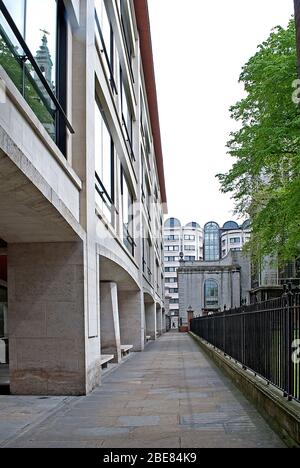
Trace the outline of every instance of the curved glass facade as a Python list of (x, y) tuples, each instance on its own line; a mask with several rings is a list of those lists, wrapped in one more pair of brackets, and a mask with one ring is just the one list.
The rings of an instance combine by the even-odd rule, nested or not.
[(220, 229), (218, 223), (211, 222), (205, 225), (204, 232), (204, 261), (220, 261)]
[(223, 227), (224, 230), (236, 230), (240, 229), (239, 225), (235, 222), (233, 221), (229, 221), (225, 223)]
[(175, 229), (176, 228), (180, 228), (181, 226), (181, 224), (179, 220), (175, 218), (169, 218), (165, 223), (165, 228)]

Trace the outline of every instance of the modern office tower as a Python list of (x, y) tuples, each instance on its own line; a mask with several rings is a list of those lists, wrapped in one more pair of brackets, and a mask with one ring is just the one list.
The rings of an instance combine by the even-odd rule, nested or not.
[(163, 215), (166, 210), (166, 193), (148, 7), (146, 0), (0, 0), (0, 260), (0, 315), (0, 341), (9, 347), (9, 370), (10, 390), (12, 394), (51, 394), (84, 395), (100, 384), (102, 368), (110, 359), (119, 363), (125, 350), (143, 351), (148, 335), (154, 338), (164, 330), (164, 292)]
[(237, 251), (242, 250), (244, 246), (249, 240), (251, 236), (250, 221), (246, 220), (240, 227), (235, 221), (229, 221), (224, 224), (222, 229), (217, 222), (208, 222), (204, 228), (204, 261), (217, 261), (227, 256), (230, 251)]
[(227, 256), (230, 251), (237, 251), (242, 250), (245, 244), (249, 241), (251, 236), (250, 221), (246, 220), (240, 227), (236, 222), (232, 221), (226, 222), (221, 229), (221, 257), (223, 258)]
[(169, 309), (171, 328), (178, 328), (179, 304), (179, 299), (177, 277), (177, 270), (180, 264), (180, 259), (181, 257), (188, 261), (197, 261), (203, 259), (203, 231), (198, 223), (192, 222), (184, 226), (178, 219), (172, 218), (166, 220), (164, 227), (164, 250), (165, 256), (164, 260), (165, 264), (165, 293), (169, 303)]

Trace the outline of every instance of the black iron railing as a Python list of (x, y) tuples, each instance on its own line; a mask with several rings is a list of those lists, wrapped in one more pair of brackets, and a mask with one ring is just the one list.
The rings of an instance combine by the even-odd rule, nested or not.
[(284, 392), (284, 396), (300, 402), (300, 295), (289, 292), (277, 299), (215, 314), (211, 316), (192, 319), (191, 330), (197, 335), (243, 365), (244, 369), (248, 369), (267, 380), (268, 384), (272, 384)]

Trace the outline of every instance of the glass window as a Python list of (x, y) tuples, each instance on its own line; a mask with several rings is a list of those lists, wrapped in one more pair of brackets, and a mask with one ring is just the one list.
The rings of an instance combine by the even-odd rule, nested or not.
[(195, 241), (195, 236), (193, 235), (186, 235), (185, 234), (184, 239), (190, 241)]
[(196, 250), (195, 246), (187, 245), (184, 247), (185, 251), (195, 251)]
[[(15, 23), (18, 28), (31, 52), (35, 58), (49, 84), (55, 91), (56, 77), (57, 33), (57, 0), (5, 0), (4, 2)], [(5, 27), (9, 38), (16, 47), (21, 49), (13, 33), (10, 29)], [(1, 16), (1, 23), (7, 24)]]
[(125, 46), (128, 58), (131, 75), (131, 77), (134, 83), (134, 78), (132, 66), (133, 57), (134, 53), (132, 40), (131, 39), (130, 22), (129, 13), (127, 7), (127, 0), (120, 0), (120, 10), (122, 27), (125, 39)]
[(165, 281), (167, 283), (177, 283), (177, 278), (166, 278)]
[[(25, 25), (26, 21), (25, 14), (26, 9), (25, 8), (25, 0), (4, 0), (4, 3), (19, 30), (23, 37), (25, 37)], [(13, 34), (9, 31), (9, 36), (12, 42), (14, 42), (15, 38)], [(2, 19), (1, 17), (1, 21), (2, 23)]]
[(207, 224), (204, 229), (204, 257), (205, 261), (216, 261), (220, 260), (220, 229), (218, 224), (212, 222)]
[(176, 272), (177, 271), (176, 267), (166, 267), (165, 270), (166, 273)]
[(231, 238), (230, 240), (230, 244), (234, 244), (241, 243), (241, 238), (239, 237), (235, 237), (237, 238)]
[(219, 306), (219, 292), (218, 283), (214, 280), (207, 280), (204, 287), (205, 291), (204, 290), (205, 298), (205, 307), (210, 307), (215, 308)]
[(131, 254), (134, 256), (135, 250), (135, 245), (133, 235), (134, 230), (133, 225), (133, 220), (134, 216), (133, 209), (134, 199), (123, 169), (121, 171), (121, 184), (122, 204), (123, 226), (123, 238), (124, 244)]
[(36, 59), (48, 82), (50, 84), (55, 88), (56, 82), (56, 63), (57, 41), (57, 4), (56, 0), (27, 0), (26, 13), (26, 25), (25, 40), (31, 51), (36, 52)]
[(110, 223), (114, 222), (113, 221), (114, 186), (114, 146), (113, 141), (105, 121), (98, 99), (96, 97), (95, 108), (95, 156), (96, 178), (96, 202), (99, 206)]
[[(65, 12), (63, 0), (5, 0), (4, 2), (13, 20), (41, 71), (50, 89), (57, 97), (61, 104), (62, 108), (66, 108), (66, 43), (67, 39), (66, 35)], [(8, 74), (20, 92), (52, 138), (65, 154), (66, 148), (66, 126), (64, 118), (58, 109), (47, 88), (22, 49), (22, 45), (17, 39), (11, 28), (0, 12), (0, 63)], [(58, 110), (59, 120), (55, 117)], [(59, 78), (59, 87), (56, 83)], [(59, 39), (59, 49), (57, 41)], [(59, 69), (56, 64), (60, 64)]]
[(110, 81), (111, 86), (114, 92), (117, 93), (117, 90), (115, 82), (115, 76), (114, 72), (115, 66), (114, 53), (115, 55), (114, 38), (113, 29), (108, 15), (104, 0), (95, 0), (96, 20), (96, 35), (103, 54), (104, 58), (103, 62), (107, 76)]
[(131, 157), (135, 158), (134, 157), (132, 148), (133, 134), (133, 119), (132, 114), (128, 100), (127, 93), (125, 88), (125, 84), (123, 78), (123, 74), (122, 69), (120, 69), (121, 83), (121, 106), (123, 125), (125, 128), (125, 136), (129, 146), (129, 150)]
[(167, 251), (177, 251), (178, 253), (179, 249), (179, 246), (166, 246), (165, 249)]

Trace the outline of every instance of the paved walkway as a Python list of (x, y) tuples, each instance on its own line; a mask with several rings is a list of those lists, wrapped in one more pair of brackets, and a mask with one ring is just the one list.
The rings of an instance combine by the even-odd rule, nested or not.
[(207, 359), (190, 336), (169, 333), (156, 342), (148, 345), (145, 352), (136, 354), (104, 379), (103, 385), (88, 397), (82, 398), (61, 399), (55, 412), (49, 415), (45, 420), (26, 427), (6, 445), (12, 447), (93, 447), (116, 448), (215, 448), (222, 447), (245, 448), (266, 447), (277, 448), (285, 446), (269, 427), (254, 408), (242, 395)]

